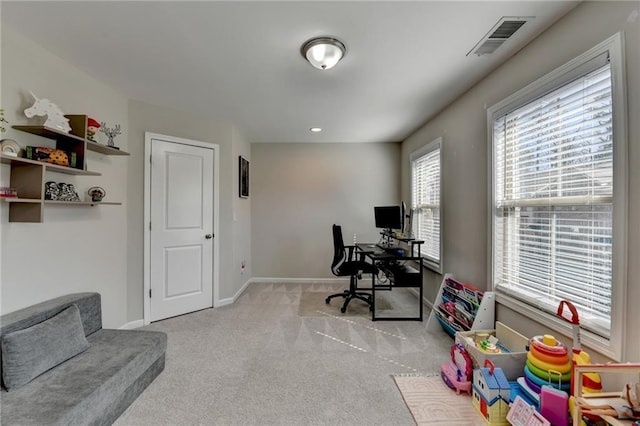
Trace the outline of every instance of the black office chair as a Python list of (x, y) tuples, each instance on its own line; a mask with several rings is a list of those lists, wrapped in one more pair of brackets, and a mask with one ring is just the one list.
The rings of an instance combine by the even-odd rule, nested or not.
[(370, 311), (372, 308), (372, 297), (370, 293), (360, 292), (357, 291), (357, 282), (362, 274), (372, 274), (377, 273), (377, 268), (373, 265), (364, 261), (363, 259), (357, 261), (354, 257), (356, 248), (355, 246), (345, 246), (343, 240), (341, 226), (333, 224), (334, 255), (331, 269), (334, 275), (339, 276), (350, 276), (350, 285), (348, 290), (328, 296), (325, 301), (328, 305), (333, 297), (341, 297), (345, 298), (344, 303), (340, 310), (344, 314), (348, 305), (352, 299), (357, 298), (369, 304)]

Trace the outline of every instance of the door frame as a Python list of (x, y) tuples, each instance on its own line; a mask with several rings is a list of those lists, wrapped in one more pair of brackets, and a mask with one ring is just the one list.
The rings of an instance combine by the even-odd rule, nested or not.
[(214, 308), (219, 306), (219, 226), (219, 159), (220, 149), (219, 144), (210, 143), (149, 132), (145, 132), (144, 169), (144, 254), (143, 277), (143, 319), (144, 325), (150, 324), (150, 300), (149, 293), (151, 288), (150, 277), (150, 256), (151, 238), (150, 226), (151, 204), (151, 158), (152, 140), (157, 139), (170, 143), (194, 146), (213, 150), (214, 157), (213, 184), (213, 229), (214, 237), (212, 242), (213, 246), (212, 297), (212, 304)]

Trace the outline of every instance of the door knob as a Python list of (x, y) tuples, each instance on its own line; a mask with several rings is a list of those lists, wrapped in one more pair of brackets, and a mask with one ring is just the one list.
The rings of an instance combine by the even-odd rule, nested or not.
[(211, 234), (206, 234), (205, 237), (207, 239), (212, 239), (213, 237), (213, 235)]

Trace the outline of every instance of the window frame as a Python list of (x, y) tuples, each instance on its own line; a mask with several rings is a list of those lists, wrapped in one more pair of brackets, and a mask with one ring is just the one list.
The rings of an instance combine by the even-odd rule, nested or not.
[(411, 152), (409, 157), (410, 163), (410, 179), (411, 201), (411, 210), (412, 214), (411, 221), (413, 231), (415, 224), (415, 218), (413, 217), (415, 204), (413, 183), (414, 177), (414, 162), (420, 158), (438, 150), (439, 170), (439, 195), (438, 193), (439, 203), (438, 208), (440, 213), (438, 235), (439, 233), (439, 258), (435, 259), (421, 252), (421, 256), (423, 259), (423, 266), (437, 273), (442, 274), (443, 268), (443, 221), (444, 219), (442, 203), (442, 136)]
[(586, 330), (581, 329), (582, 343), (591, 349), (617, 361), (621, 361), (624, 348), (626, 305), (627, 238), (628, 184), (626, 87), (625, 72), (624, 42), (622, 34), (618, 33), (487, 109), (488, 177), (488, 284), (495, 293), (497, 302), (566, 336), (572, 336), (571, 325), (558, 317), (540, 310), (497, 289), (494, 280), (494, 251), (495, 247), (494, 216), (496, 176), (494, 166), (494, 121), (502, 115), (532, 101), (549, 92), (577, 78), (584, 73), (584, 67), (604, 54), (608, 53), (611, 70), (612, 87), (613, 141), (613, 193), (612, 238), (611, 326), (609, 339), (604, 338)]

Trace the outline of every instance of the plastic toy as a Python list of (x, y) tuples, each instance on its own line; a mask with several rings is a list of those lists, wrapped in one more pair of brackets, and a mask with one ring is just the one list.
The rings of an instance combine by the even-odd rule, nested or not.
[(484, 340), (479, 343), (475, 345), (482, 351), (488, 353), (501, 353), (501, 349), (495, 344), (491, 342), (488, 340)]
[(455, 344), (451, 346), (451, 362), (449, 363), (442, 364), (441, 369), (441, 376), (445, 384), (452, 389), (455, 389), (457, 394), (464, 392), (471, 394), (471, 383), (470, 379), (472, 374), (472, 361), (466, 349), (460, 344)]
[(555, 354), (551, 354), (533, 345), (529, 345), (529, 350), (536, 358), (544, 362), (549, 363), (556, 363), (561, 364), (566, 363), (570, 363), (571, 361), (568, 351), (563, 355)]
[(591, 415), (602, 416), (602, 415), (615, 417), (621, 419), (631, 419), (636, 420), (640, 419), (640, 382), (633, 384), (626, 384), (621, 394), (621, 396), (624, 402), (617, 406), (607, 405), (594, 405), (587, 403), (584, 399), (578, 398), (578, 404), (582, 409), (582, 414)]
[(563, 381), (570, 381), (571, 376), (572, 364), (568, 363), (561, 364), (559, 363), (555, 364), (542, 361), (535, 356), (530, 350), (527, 354), (527, 360), (526, 362), (530, 369), (535, 372), (538, 376), (544, 379), (550, 379), (554, 381), (558, 381), (558, 377), (553, 376), (561, 376)]
[(535, 408), (525, 402), (520, 396), (516, 396), (507, 415), (506, 419), (511, 425), (518, 426), (551, 426), (550, 422), (535, 410)]
[[(534, 374), (531, 371), (526, 365), (524, 368), (525, 378), (526, 382), (535, 390), (539, 393), (539, 389), (540, 389), (545, 385), (550, 385), (557, 388), (562, 389), (560, 390), (570, 391), (571, 387), (570, 382), (562, 383), (560, 384), (552, 382), (548, 379), (543, 379), (538, 377)], [(532, 384), (536, 385), (538, 389), (532, 386)]]
[(541, 387), (536, 385), (534, 386), (532, 382), (530, 382), (524, 377), (520, 377), (517, 379), (517, 383), (520, 390), (537, 408), (540, 402), (540, 395)]
[[(590, 358), (589, 354), (581, 350), (579, 319), (577, 310), (573, 304), (566, 300), (562, 300), (557, 309), (557, 316), (566, 321), (572, 324), (573, 339), (572, 358), (572, 365), (586, 365), (590, 364)], [(596, 373), (585, 373), (582, 384), (582, 390), (587, 393), (594, 393), (602, 391), (602, 385), (600, 375)], [(571, 314), (571, 318), (564, 317), (564, 306), (568, 308)], [(571, 395), (575, 395), (575, 385), (572, 376), (571, 385)]]
[(542, 387), (540, 394), (540, 413), (554, 425), (569, 425), (569, 407), (568, 403), (569, 397), (568, 393), (546, 385)]
[(501, 368), (496, 368), (491, 361), (487, 359), (484, 364), (486, 368), (475, 369), (473, 372), (473, 382), (472, 389), (473, 405), (489, 425), (508, 425), (506, 418), (509, 408), (510, 392), (511, 388)]
[(546, 335), (542, 336), (536, 336), (530, 339), (529, 349), (525, 369), (525, 378), (530, 387), (536, 392), (540, 393), (542, 386), (549, 384), (558, 389), (569, 391), (570, 387), (572, 372), (572, 364), (569, 360), (569, 354), (568, 349), (565, 345), (558, 341), (551, 335)]

